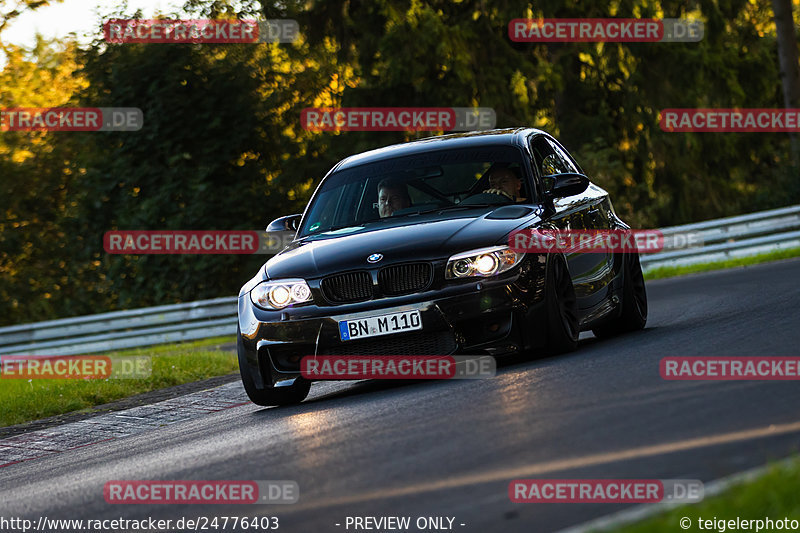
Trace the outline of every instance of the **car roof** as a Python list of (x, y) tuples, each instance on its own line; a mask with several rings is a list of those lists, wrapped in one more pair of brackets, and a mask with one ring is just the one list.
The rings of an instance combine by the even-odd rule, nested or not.
[(340, 170), (390, 158), (418, 154), (443, 149), (472, 148), (486, 146), (519, 146), (522, 139), (533, 133), (547, 133), (533, 128), (508, 128), (483, 131), (456, 133), (426, 138), (367, 151), (347, 157), (338, 164), (332, 170)]

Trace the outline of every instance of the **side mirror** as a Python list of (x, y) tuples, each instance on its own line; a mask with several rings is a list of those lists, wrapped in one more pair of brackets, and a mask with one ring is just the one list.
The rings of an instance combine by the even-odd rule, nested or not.
[(265, 232), (281, 232), (290, 231), (295, 233), (297, 232), (302, 215), (300, 214), (295, 214), (293, 215), (286, 216), (273, 220), (267, 227)]
[(588, 187), (590, 183), (589, 179), (584, 175), (577, 173), (561, 173), (543, 177), (542, 180), (545, 195), (549, 198), (559, 198), (571, 196), (583, 193)]

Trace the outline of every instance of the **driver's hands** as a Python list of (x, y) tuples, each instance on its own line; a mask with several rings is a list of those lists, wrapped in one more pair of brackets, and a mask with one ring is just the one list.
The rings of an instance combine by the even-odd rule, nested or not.
[(500, 195), (510, 199), (512, 201), (517, 201), (514, 197), (504, 190), (502, 189), (498, 189), (492, 188), (484, 191), (483, 192), (483, 193)]

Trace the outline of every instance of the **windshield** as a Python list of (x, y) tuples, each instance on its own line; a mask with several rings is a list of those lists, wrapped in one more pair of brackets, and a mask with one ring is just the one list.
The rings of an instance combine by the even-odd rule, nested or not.
[(491, 206), (524, 201), (529, 197), (530, 186), (522, 166), (522, 152), (517, 148), (506, 145), (431, 152), (383, 160), (341, 170), (329, 176), (315, 195), (299, 232), (300, 236), (332, 232), (429, 212), (467, 207)]

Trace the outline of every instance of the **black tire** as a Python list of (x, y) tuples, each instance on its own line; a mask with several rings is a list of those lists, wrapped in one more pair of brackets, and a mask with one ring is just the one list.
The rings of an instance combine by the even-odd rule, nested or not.
[(623, 291), (619, 317), (608, 323), (592, 329), (593, 333), (599, 338), (607, 338), (624, 333), (643, 329), (646, 324), (648, 313), (647, 295), (639, 255), (636, 253), (624, 254)]
[(547, 337), (546, 354), (553, 355), (572, 351), (577, 348), (580, 331), (578, 320), (577, 305), (575, 293), (570, 274), (562, 257), (558, 256), (551, 261), (551, 268), (546, 287), (546, 311)]
[(247, 363), (243, 359), (243, 355), (240, 351), (239, 356), (239, 365), (240, 373), (244, 388), (250, 400), (254, 403), (261, 406), (276, 406), (297, 404), (303, 401), (307, 396), (310, 390), (311, 382), (299, 376), (292, 385), (283, 387), (257, 389), (250, 374)]
[(258, 389), (254, 386), (248, 372), (240, 367), (240, 371), (245, 390), (250, 400), (254, 403), (261, 406), (273, 406), (292, 405), (301, 403), (307, 396), (310, 390), (311, 383), (301, 377), (297, 378), (294, 384), (282, 387)]

